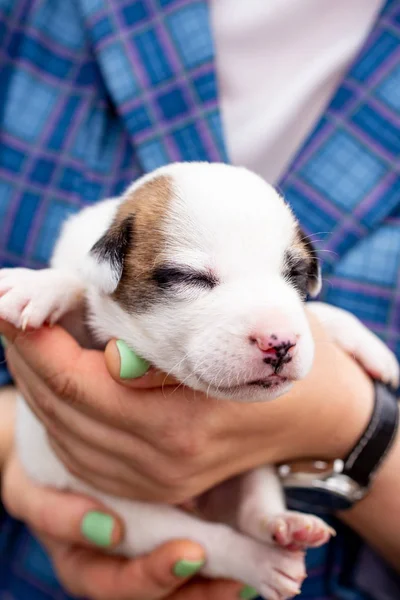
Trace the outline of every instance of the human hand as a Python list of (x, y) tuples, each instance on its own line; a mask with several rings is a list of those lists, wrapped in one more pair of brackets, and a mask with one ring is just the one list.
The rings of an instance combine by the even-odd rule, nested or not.
[(96, 502), (86, 497), (52, 490), (34, 485), (26, 476), (15, 454), (11, 453), (7, 460), (3, 478), (3, 501), (10, 514), (26, 523), (30, 527), (49, 553), (60, 582), (70, 594), (95, 600), (155, 600), (163, 598), (170, 600), (231, 600), (239, 597), (242, 585), (226, 581), (210, 581), (198, 578), (191, 580), (204, 561), (204, 552), (200, 546), (190, 541), (173, 541), (160, 547), (148, 555), (134, 559), (129, 559), (105, 554), (104, 549), (113, 549), (123, 536), (123, 527), (116, 516)]
[(15, 420), (16, 396), (16, 389), (12, 386), (6, 386), (0, 390), (0, 475), (13, 442)]
[[(291, 392), (276, 400), (258, 404), (244, 404), (212, 399), (181, 386), (160, 387), (166, 377), (153, 372), (137, 379), (132, 378), (132, 353), (122, 344), (111, 341), (104, 353), (84, 350), (60, 327), (23, 334), (9, 328), (4, 332), (11, 341), (7, 349), (7, 360), (15, 379), (25, 398), (46, 427), (54, 450), (72, 473), (96, 487), (112, 494), (147, 500), (181, 503), (233, 475), (264, 463), (273, 463), (304, 457), (333, 458), (343, 455), (349, 450), (368, 420), (372, 404), (372, 387), (368, 379), (355, 362), (327, 340), (322, 327), (313, 319), (312, 323), (316, 349), (316, 357), (312, 371), (304, 381), (296, 383)], [(121, 367), (123, 376), (130, 373), (131, 378), (120, 379)]]

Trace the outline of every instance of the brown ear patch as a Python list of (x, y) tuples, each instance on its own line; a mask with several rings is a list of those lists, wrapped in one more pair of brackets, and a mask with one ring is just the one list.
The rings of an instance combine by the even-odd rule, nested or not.
[(143, 311), (159, 299), (159, 292), (153, 276), (154, 270), (160, 263), (163, 252), (166, 246), (166, 237), (164, 225), (172, 197), (172, 181), (170, 177), (160, 176), (145, 183), (135, 190), (120, 206), (113, 225), (122, 227), (123, 223), (132, 216), (134, 217), (131, 241), (126, 250), (120, 280), (113, 297), (124, 309), (130, 312)]
[(291, 247), (287, 250), (285, 258), (284, 273), (285, 277), (297, 288), (301, 295), (305, 297), (308, 293), (312, 298), (319, 294), (321, 286), (321, 279), (320, 268), (317, 254), (314, 247), (309, 238), (298, 225), (295, 232), (293, 241)]

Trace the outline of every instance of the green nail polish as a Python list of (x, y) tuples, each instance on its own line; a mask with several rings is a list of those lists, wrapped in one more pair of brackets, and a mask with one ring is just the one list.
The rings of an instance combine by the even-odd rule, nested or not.
[(242, 588), (241, 592), (239, 593), (239, 597), (243, 600), (253, 600), (259, 596), (258, 592), (252, 587), (247, 585), (246, 586)]
[(204, 560), (193, 561), (187, 560), (179, 560), (174, 566), (173, 571), (176, 576), (184, 578), (192, 576), (196, 573), (201, 569), (205, 562)]
[(6, 338), (4, 337), (6, 336), (0, 335), (0, 339), (1, 345), (2, 345), (4, 349), (6, 349), (8, 345), (8, 342)]
[(98, 546), (107, 547), (111, 545), (112, 539), (112, 534), (114, 526), (114, 519), (109, 515), (96, 511), (88, 512), (83, 519), (81, 526), (82, 535), (89, 541)]
[(141, 377), (149, 370), (149, 363), (134, 353), (123, 340), (117, 340), (116, 344), (120, 355), (120, 375), (121, 379), (132, 379)]

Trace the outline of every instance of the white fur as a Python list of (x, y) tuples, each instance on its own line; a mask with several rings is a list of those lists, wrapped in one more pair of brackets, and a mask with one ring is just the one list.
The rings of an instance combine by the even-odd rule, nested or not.
[[(248, 171), (223, 165), (192, 163), (165, 167), (135, 183), (128, 193), (156, 175), (165, 174), (172, 178), (174, 194), (169, 209), (165, 232), (168, 239), (165, 260), (198, 269), (210, 269), (218, 276), (219, 284), (211, 290), (187, 286), (180, 289), (175, 302), (162, 302), (139, 314), (129, 314), (109, 296), (118, 283), (112, 271), (89, 255), (90, 249), (108, 228), (122, 199), (113, 199), (84, 210), (66, 223), (54, 253), (51, 269), (39, 272), (20, 269), (0, 271), (0, 316), (17, 325), (39, 327), (48, 319), (60, 318), (76, 306), (77, 299), (85, 294), (89, 307), (89, 321), (94, 337), (103, 344), (113, 337), (123, 339), (142, 356), (192, 387), (216, 395), (247, 401), (264, 400), (283, 394), (294, 381), (305, 376), (313, 363), (313, 342), (299, 296), (281, 274), (285, 249), (292, 243), (295, 221), (289, 209), (273, 188)], [(103, 494), (79, 481), (67, 471), (51, 450), (44, 428), (21, 398), (19, 402), (17, 433), (19, 451), (24, 465), (31, 477), (41, 483), (85, 492), (95, 496), (118, 512), (124, 520), (126, 537), (118, 551), (134, 556), (151, 550), (161, 543), (175, 537), (192, 538), (204, 546), (207, 557), (203, 575), (238, 579), (252, 586), (271, 600), (293, 596), (300, 586), (304, 573), (303, 556), (271, 545), (271, 535), (282, 534), (280, 544), (292, 545), (297, 531), (311, 531), (319, 535), (305, 539), (304, 546), (318, 545), (330, 537), (326, 525), (315, 518), (286, 511), (278, 480), (272, 467), (263, 467), (243, 476), (234, 529), (226, 525), (204, 522), (173, 507), (128, 501)], [(398, 379), (398, 365), (390, 351), (354, 318), (323, 305), (324, 322), (335, 316), (335, 339), (377, 375), (393, 383)], [(249, 342), (249, 336), (272, 335), (280, 339), (296, 339), (294, 358), (281, 371), (288, 380), (269, 390), (247, 385), (248, 381), (269, 378), (272, 368), (263, 362), (259, 348)]]

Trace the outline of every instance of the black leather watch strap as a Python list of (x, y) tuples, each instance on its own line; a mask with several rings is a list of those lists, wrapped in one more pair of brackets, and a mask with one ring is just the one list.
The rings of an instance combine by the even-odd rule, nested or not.
[(344, 464), (343, 473), (364, 488), (368, 487), (374, 474), (390, 449), (398, 427), (399, 415), (398, 401), (394, 393), (386, 386), (379, 382), (375, 382), (375, 399), (373, 412), (369, 424), (355, 446), (344, 460)]

